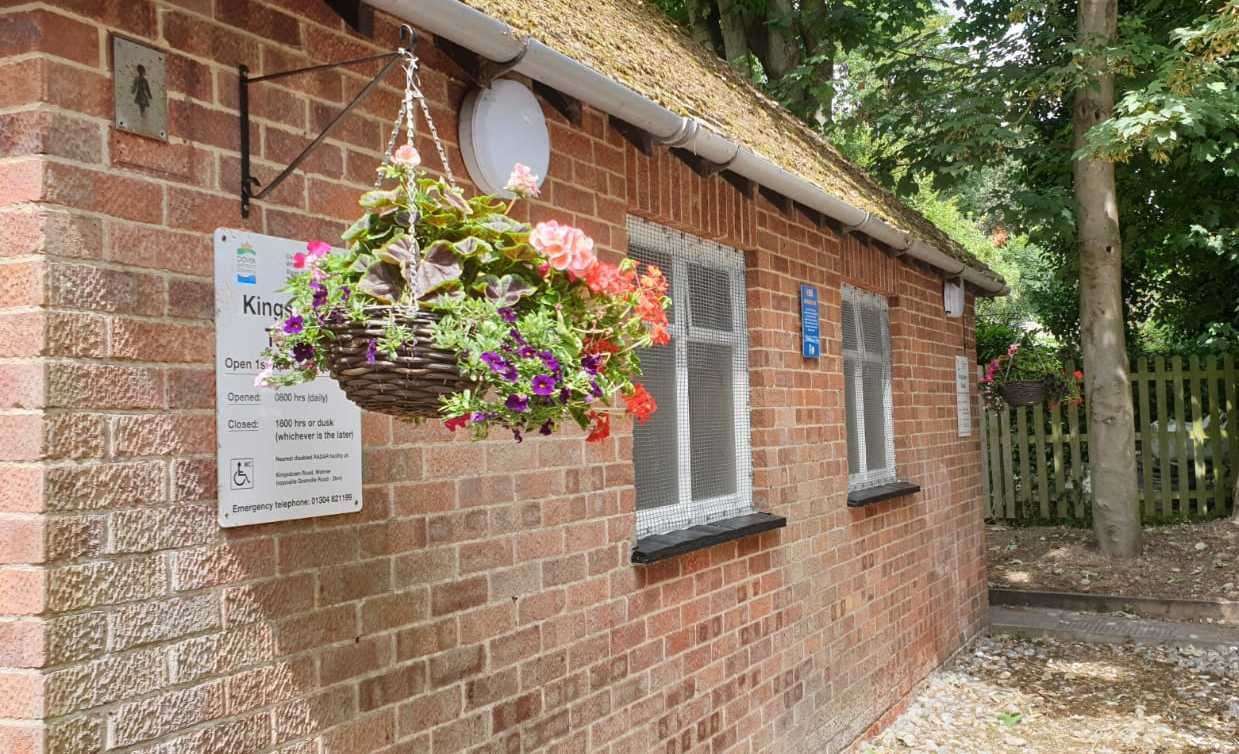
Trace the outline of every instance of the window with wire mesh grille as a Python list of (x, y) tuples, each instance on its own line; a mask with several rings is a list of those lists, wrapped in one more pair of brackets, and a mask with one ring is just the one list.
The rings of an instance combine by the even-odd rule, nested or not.
[(641, 379), (659, 406), (648, 422), (634, 427), (634, 458), (638, 537), (663, 533), (752, 512), (752, 496), (747, 345), (743, 256), (736, 250), (630, 217), (628, 223), (630, 256), (642, 263), (658, 265), (669, 280), (671, 344), (642, 350), (640, 354), (643, 375)]
[(886, 298), (844, 285), (843, 290), (843, 313), (842, 317), (849, 488), (855, 490), (895, 481), (889, 316)]

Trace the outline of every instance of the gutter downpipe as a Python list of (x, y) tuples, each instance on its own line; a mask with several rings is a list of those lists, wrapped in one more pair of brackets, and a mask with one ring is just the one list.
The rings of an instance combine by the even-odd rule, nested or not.
[(676, 114), (631, 89), (533, 39), (523, 39), (506, 24), (456, 0), (368, 0), (371, 5), (469, 49), (487, 59), (502, 62), (514, 60), (524, 52), (514, 70), (644, 130), (664, 145), (680, 147), (832, 218), (854, 232), (864, 233), (894, 249), (897, 254), (913, 257), (945, 272), (949, 278), (958, 276), (989, 295), (1005, 295), (1009, 289), (1002, 281), (971, 267), (861, 209), (840, 200), (801, 177), (787, 171), (748, 148), (725, 139), (697, 119)]

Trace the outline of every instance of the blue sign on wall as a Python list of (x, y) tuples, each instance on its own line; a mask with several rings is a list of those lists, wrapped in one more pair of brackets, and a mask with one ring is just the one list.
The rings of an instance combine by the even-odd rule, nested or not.
[(811, 285), (800, 284), (800, 296), (802, 331), (802, 356), (806, 358), (819, 358), (821, 354), (819, 311), (819, 296), (817, 288)]

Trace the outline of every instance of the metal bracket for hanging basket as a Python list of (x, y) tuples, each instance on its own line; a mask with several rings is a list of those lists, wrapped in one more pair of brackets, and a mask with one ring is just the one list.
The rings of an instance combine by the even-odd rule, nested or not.
[[(416, 42), (416, 34), (411, 27), (405, 25), (400, 28), (401, 47), (394, 51), (337, 62), (311, 66), (254, 77), (249, 77), (247, 65), (238, 65), (241, 176), (240, 183), (240, 211), (243, 218), (248, 218), (251, 200), (262, 200), (279, 186), (327, 137), (340, 123), (385, 77), (393, 66)], [(272, 180), (255, 193), (254, 188), (263, 184), (251, 173), (249, 90), (250, 85), (297, 75), (376, 61), (386, 60), (383, 67), (292, 161)]]

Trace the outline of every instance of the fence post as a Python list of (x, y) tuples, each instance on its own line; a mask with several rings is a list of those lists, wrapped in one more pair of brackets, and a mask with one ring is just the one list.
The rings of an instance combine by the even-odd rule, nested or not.
[(1222, 412), (1219, 400), (1225, 393), (1225, 388), (1219, 391), (1219, 380), (1224, 377), (1221, 359), (1215, 355), (1211, 357), (1206, 365), (1207, 395), (1210, 422), (1209, 439), (1210, 454), (1212, 461), (1212, 474), (1214, 514), (1219, 516), (1226, 511), (1226, 498), (1229, 491), (1226, 486), (1226, 477), (1224, 470), (1227, 455), (1222, 433)]
[(1065, 519), (1070, 515), (1067, 506), (1067, 502), (1064, 498), (1063, 431), (1062, 433), (1063, 418), (1062, 403), (1058, 402), (1052, 407), (1050, 415), (1051, 427), (1051, 450), (1053, 458), (1054, 474), (1055, 514), (1059, 519)]
[(1141, 357), (1138, 362), (1137, 368), (1131, 375), (1136, 387), (1139, 416), (1138, 432), (1139, 448), (1137, 456), (1140, 470), (1140, 492), (1145, 520), (1151, 519), (1157, 514), (1157, 500), (1152, 478), (1153, 460), (1151, 453), (1149, 386), (1150, 377), (1147, 358)]
[(1045, 411), (1041, 403), (1034, 406), (1033, 414), (1035, 449), (1036, 475), (1038, 486), (1038, 502), (1040, 517), (1044, 520), (1050, 519), (1048, 481), (1045, 446)]
[[(1223, 359), (1226, 385), (1225, 390), (1228, 420), (1226, 433), (1229, 440), (1230, 472), (1231, 476), (1227, 481), (1228, 491), (1233, 491), (1234, 475), (1239, 474), (1239, 370), (1236, 366), (1234, 358), (1229, 352)], [(1232, 495), (1229, 512), (1233, 515), (1239, 511), (1239, 500)]]
[(1168, 424), (1171, 418), (1170, 381), (1166, 379), (1167, 371), (1164, 357), (1158, 356), (1156, 362), (1157, 379), (1155, 383), (1157, 394), (1157, 405), (1159, 427), (1158, 432), (1158, 461), (1161, 509), (1162, 516), (1168, 519), (1173, 513), (1172, 480), (1170, 457), (1173, 452), (1170, 443)]
[[(990, 476), (989, 456), (988, 415), (984, 401), (980, 401), (980, 434), (981, 462), (982, 491), (984, 503), (984, 513), (986, 518), (996, 519), (992, 503), (992, 486)], [(983, 375), (983, 369), (978, 365), (977, 370), (978, 382)]]
[(1011, 433), (1010, 410), (1004, 409), (998, 412), (1001, 447), (1001, 457), (1004, 462), (1002, 472), (1004, 507), (1007, 518), (1015, 519), (1016, 515), (1014, 471), (1011, 443)]

